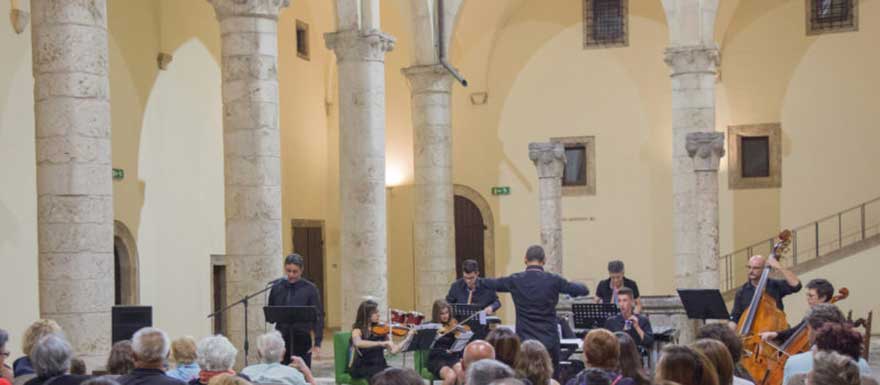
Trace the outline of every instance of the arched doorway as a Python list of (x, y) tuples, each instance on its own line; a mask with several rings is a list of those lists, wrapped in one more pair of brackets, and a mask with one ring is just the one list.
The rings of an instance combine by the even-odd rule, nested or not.
[(138, 264), (138, 257), (136, 245), (134, 238), (128, 228), (121, 221), (114, 221), (114, 271), (115, 305), (133, 305), (139, 303)]
[(455, 271), (457, 277), (461, 277), (461, 262), (467, 259), (475, 259), (478, 263), (483, 276), (494, 276), (494, 221), (487, 201), (475, 190), (469, 187), (461, 185), (454, 185), (454, 209), (455, 227), (456, 261)]

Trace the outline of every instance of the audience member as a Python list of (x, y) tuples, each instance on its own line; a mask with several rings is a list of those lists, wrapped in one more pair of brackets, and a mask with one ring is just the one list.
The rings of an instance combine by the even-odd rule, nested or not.
[(734, 363), (734, 383), (745, 385), (754, 382), (749, 372), (742, 366), (740, 361), (742, 356), (743, 350), (742, 339), (725, 323), (711, 323), (703, 326), (698, 332), (696, 339), (711, 339), (720, 341), (726, 346)]
[[(851, 358), (856, 359), (862, 374), (871, 375), (871, 370), (866, 360), (858, 356), (861, 345), (861, 335), (848, 326), (843, 326), (846, 321), (841, 311), (833, 304), (822, 303), (814, 306), (807, 316), (807, 325), (810, 342), (814, 347), (809, 351), (789, 357), (784, 366), (784, 373), (783, 384), (788, 384), (789, 379), (795, 374), (802, 373), (807, 373), (812, 369), (814, 352), (820, 350), (835, 351), (841, 354), (848, 354)], [(822, 341), (822, 346), (818, 346), (818, 341)], [(831, 324), (826, 328), (822, 329), (826, 324)]]
[(374, 375), (370, 382), (374, 385), (423, 385), (424, 383), (421, 377), (413, 370), (409, 368), (400, 368), (390, 367)]
[(117, 342), (112, 345), (110, 353), (107, 360), (106, 368), (108, 372), (107, 376), (115, 381), (119, 377), (130, 373), (135, 367), (134, 356), (132, 348), (132, 344), (130, 340), (123, 340)]
[(505, 327), (499, 327), (487, 334), (486, 341), (492, 345), (495, 351), (495, 358), (499, 361), (513, 367), (520, 348), (521, 342), (519, 336), (509, 328)]
[(621, 332), (614, 333), (618, 340), (620, 351), (618, 361), (618, 367), (621, 375), (631, 378), (636, 385), (650, 385), (651, 381), (644, 368), (641, 355), (635, 342), (629, 334)]
[(733, 373), (733, 360), (728, 350), (724, 344), (719, 341), (711, 339), (701, 339), (691, 344), (692, 348), (706, 356), (713, 365), (717, 374), (719, 385), (731, 385), (735, 384)]
[[(219, 375), (224, 374), (237, 375), (233, 369), (238, 351), (227, 338), (221, 335), (216, 335), (204, 338), (197, 345), (197, 359), (200, 369), (199, 377), (190, 381), (188, 385), (207, 385), (212, 378)], [(241, 376), (247, 380), (250, 379), (243, 376)]]
[(257, 341), (257, 350), (260, 363), (252, 365), (242, 369), (242, 373), (249, 377), (253, 382), (262, 384), (267, 383), (283, 385), (304, 385), (308, 383), (314, 383), (311, 372), (300, 356), (295, 356), (290, 366), (281, 364), (285, 351), (285, 342), (280, 332), (272, 331), (260, 336)]
[(682, 385), (718, 385), (719, 381), (715, 368), (706, 356), (699, 352), (686, 346), (678, 345), (671, 345), (664, 348), (656, 368), (655, 376), (657, 380), (670, 380), (678, 383)]
[(215, 376), (209, 381), (209, 385), (254, 385), (246, 379), (240, 376), (224, 373)]
[(82, 385), (121, 385), (111, 376), (104, 375), (106, 376), (94, 377), (80, 384)]
[(600, 378), (599, 371), (602, 371), (602, 375), (606, 378), (608, 382), (617, 385), (635, 385), (634, 380), (617, 372), (620, 349), (619, 343), (617, 337), (612, 333), (605, 329), (593, 329), (585, 336), (583, 347), (586, 369), (570, 380), (567, 385), (592, 385), (604, 383)]
[(12, 368), (6, 364), (10, 353), (6, 346), (9, 339), (9, 334), (4, 330), (0, 328), (0, 385), (10, 385), (14, 377)]
[(197, 356), (196, 351), (196, 340), (190, 336), (185, 336), (174, 340), (171, 346), (171, 355), (172, 359), (175, 363), (175, 368), (167, 371), (167, 375), (185, 382), (198, 378), (200, 370), (198, 363), (196, 363)]
[(88, 375), (88, 370), (86, 364), (84, 360), (78, 357), (73, 357), (71, 360), (70, 374), (77, 375)]
[(69, 374), (73, 351), (71, 346), (62, 336), (55, 334), (49, 334), (40, 339), (36, 344), (31, 347), (30, 352), (29, 360), (35, 372), (36, 376), (27, 382), (26, 385), (44, 385), (51, 382), (52, 385), (78, 385), (90, 378), (88, 376), (74, 375)]
[(455, 365), (456, 377), (462, 385), (467, 383), (466, 372), (470, 364), (483, 359), (490, 359), (494, 360), (496, 356), (493, 346), (486, 341), (480, 340), (476, 340), (469, 343), (464, 349), (462, 361)]
[(150, 327), (139, 329), (132, 337), (132, 349), (135, 367), (130, 373), (120, 377), (116, 380), (122, 385), (184, 385), (182, 381), (165, 375), (164, 369), (164, 363), (170, 352), (170, 341), (166, 333), (159, 329)]
[(22, 350), (23, 356), (14, 361), (13, 366), (14, 375), (15, 379), (14, 384), (19, 385), (35, 376), (35, 372), (30, 360), (30, 353), (34, 346), (45, 336), (51, 334), (58, 334), (62, 333), (62, 329), (55, 321), (47, 319), (40, 319), (31, 324), (24, 332), (22, 343)]
[(557, 381), (553, 379), (554, 369), (551, 357), (545, 346), (537, 340), (530, 340), (522, 343), (515, 359), (515, 364), (514, 368), (517, 376), (522, 379), (528, 380), (531, 385), (560, 385)]
[(514, 377), (509, 377), (511, 378), (506, 378), (498, 380), (496, 380), (490, 383), (490, 385), (528, 385), (523, 381)]
[(803, 385), (807, 384), (822, 385), (861, 385), (869, 383), (876, 384), (876, 381), (866, 376), (861, 376), (859, 367), (855, 360), (845, 355), (831, 351), (820, 351), (813, 355), (814, 362), (812, 371), (805, 373), (801, 373), (794, 375), (788, 380), (788, 384), (793, 385)]
[(481, 359), (468, 365), (466, 371), (466, 385), (489, 385), (495, 381), (514, 377), (515, 373), (508, 365), (493, 359)]

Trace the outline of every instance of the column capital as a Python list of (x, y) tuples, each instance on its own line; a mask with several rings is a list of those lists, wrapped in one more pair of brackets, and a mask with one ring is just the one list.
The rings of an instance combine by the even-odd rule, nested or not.
[(565, 162), (565, 153), (563, 143), (541, 142), (534, 142), (529, 144), (529, 157), (537, 167), (539, 178), (561, 178), (563, 174)]
[(718, 171), (720, 158), (724, 156), (725, 152), (724, 145), (724, 134), (719, 132), (695, 132), (686, 134), (686, 149), (689, 156), (694, 160), (694, 171)]
[(450, 73), (441, 64), (434, 64), (432, 65), (416, 65), (401, 69), (401, 73), (409, 80), (413, 93), (423, 93), (427, 92), (442, 93), (450, 93), (453, 79)]
[(378, 30), (373, 30), (362, 32), (358, 30), (347, 30), (328, 33), (324, 34), (325, 42), (326, 47), (334, 51), (339, 62), (348, 61), (373, 61), (384, 62), (384, 57), (385, 53), (393, 50), (396, 40), (391, 36)]
[(693, 73), (699, 73), (716, 74), (718, 66), (720, 65), (720, 52), (716, 44), (709, 45), (677, 46), (668, 47), (665, 51), (665, 56), (664, 61), (672, 68), (672, 76)]
[(291, 0), (207, 0), (214, 8), (218, 20), (222, 20), (231, 17), (252, 17), (277, 19), (278, 15), (282, 8), (289, 6)]

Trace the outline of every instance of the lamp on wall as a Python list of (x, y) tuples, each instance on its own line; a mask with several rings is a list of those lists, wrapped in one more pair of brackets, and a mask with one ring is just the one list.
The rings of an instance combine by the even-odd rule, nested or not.
[(18, 34), (22, 33), (28, 25), (30, 13), (29, 10), (29, 0), (11, 0), (10, 21), (14, 31)]
[(386, 183), (386, 188), (389, 189), (401, 185), (404, 179), (402, 168), (398, 164), (392, 163), (390, 164), (386, 164), (386, 171), (385, 175)]

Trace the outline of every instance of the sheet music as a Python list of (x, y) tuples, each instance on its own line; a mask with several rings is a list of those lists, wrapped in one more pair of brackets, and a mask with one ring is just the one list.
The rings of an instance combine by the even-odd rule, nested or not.
[(466, 331), (468, 332), (463, 332), (459, 334), (455, 341), (453, 345), (449, 350), (452, 352), (459, 352), (464, 350), (466, 346), (470, 341), (474, 333), (470, 331)]

